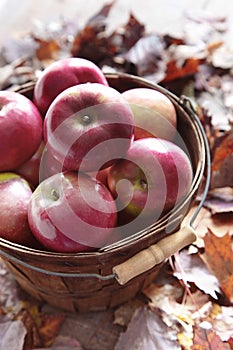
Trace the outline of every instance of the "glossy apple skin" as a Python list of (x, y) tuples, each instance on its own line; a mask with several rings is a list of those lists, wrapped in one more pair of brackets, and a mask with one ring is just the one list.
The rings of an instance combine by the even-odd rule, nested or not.
[(121, 214), (124, 222), (129, 221), (136, 217), (140, 214), (142, 219), (152, 215), (156, 219), (173, 207), (179, 201), (186, 195), (190, 188), (193, 176), (191, 163), (187, 155), (182, 149), (172, 142), (163, 139), (153, 138), (144, 138), (133, 142), (127, 153), (126, 159), (121, 160), (110, 168), (108, 175), (108, 186), (114, 197), (118, 199), (120, 206)]
[(75, 252), (95, 250), (99, 248), (109, 240), (111, 241), (111, 234), (116, 224), (117, 218), (116, 206), (111, 194), (104, 185), (85, 174), (79, 174), (71, 172), (56, 174), (44, 180), (33, 193), (29, 205), (28, 216), (29, 224), (33, 233), (38, 241), (49, 250), (59, 252)]
[(73, 171), (79, 169), (85, 172), (91, 172), (109, 166), (115, 158), (121, 157), (125, 154), (131, 143), (134, 128), (132, 112), (129, 106), (119, 92), (111, 87), (96, 83), (86, 83), (74, 86), (67, 89), (57, 96), (47, 111), (44, 121), (44, 137), (46, 145), (53, 156), (63, 165), (65, 169)]
[(42, 156), (44, 151), (45, 145), (43, 139), (39, 147), (32, 157), (16, 169), (15, 168), (15, 172), (24, 177), (32, 186), (35, 189), (38, 185), (40, 181), (39, 177), (41, 161)]
[(41, 159), (39, 171), (39, 183), (46, 179), (47, 178), (61, 172), (66, 171), (66, 170), (59, 161), (55, 158), (53, 156), (46, 146), (45, 146)]
[(81, 58), (71, 57), (54, 62), (47, 67), (42, 73), (36, 83), (34, 91), (33, 100), (36, 105), (42, 114), (44, 115), (52, 102), (59, 93), (68, 88), (75, 85), (84, 83), (89, 82), (96, 82), (105, 85), (109, 85), (103, 73), (99, 67), (92, 62), (88, 60)]
[(0, 173), (0, 237), (10, 241), (16, 243), (28, 246), (32, 246), (34, 243), (34, 237), (31, 232), (28, 223), (28, 207), (29, 203), (32, 193), (32, 191), (28, 182), (20, 176), (14, 173)]
[(12, 171), (29, 159), (37, 151), (42, 139), (42, 118), (36, 106), (26, 97), (18, 93), (10, 91), (0, 91), (0, 170), (1, 172), (8, 171)]
[(156, 90), (148, 88), (135, 88), (126, 91), (122, 93), (123, 96), (130, 105), (132, 109), (134, 117), (135, 126), (134, 137), (135, 141), (137, 139), (152, 137), (156, 137), (161, 138), (172, 141), (174, 140), (176, 134), (177, 118), (176, 111), (174, 106), (170, 99), (162, 93)]

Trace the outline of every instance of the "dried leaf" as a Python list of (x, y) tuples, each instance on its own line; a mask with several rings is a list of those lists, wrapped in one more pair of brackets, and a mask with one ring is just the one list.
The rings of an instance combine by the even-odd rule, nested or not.
[(230, 348), (229, 344), (225, 343), (223, 343), (219, 336), (213, 331), (208, 329), (203, 328), (196, 326), (194, 332), (194, 342), (193, 340), (194, 345), (190, 348), (193, 350), (204, 350), (208, 349), (215, 350), (230, 350)]
[(204, 236), (205, 248), (205, 253), (200, 255), (202, 259), (208, 267), (217, 278), (220, 284), (222, 290), (227, 298), (233, 303), (233, 259), (232, 244), (232, 240), (230, 236), (226, 234), (226, 235), (220, 238), (216, 237), (212, 232), (208, 232), (208, 234)]
[(34, 348), (35, 347), (40, 347), (43, 345), (42, 340), (40, 336), (38, 328), (35, 322), (35, 321), (30, 313), (27, 309), (22, 309), (17, 315), (15, 318), (17, 320), (21, 320), (24, 325), (27, 331), (26, 338), (25, 336), (24, 350), (29, 350)]
[(164, 79), (166, 67), (166, 63), (164, 55), (164, 42), (160, 36), (155, 34), (146, 35), (137, 41), (135, 45), (124, 55), (126, 61), (132, 64), (136, 67), (136, 75), (142, 76), (155, 82), (158, 82)]
[(197, 73), (199, 65), (200, 65), (200, 60), (196, 58), (190, 58), (185, 60), (184, 64), (180, 67), (175, 60), (172, 60), (167, 63), (166, 75), (162, 82), (163, 84), (170, 81), (182, 78), (186, 78), (191, 76)]
[(233, 307), (226, 307), (222, 306), (221, 308), (221, 312), (217, 313), (217, 315), (213, 315), (211, 323), (212, 323), (213, 329), (216, 333), (221, 339), (223, 341), (227, 341), (232, 337), (233, 333)]
[[(202, 207), (198, 214), (198, 215), (194, 223), (194, 226), (197, 237), (197, 239), (194, 243), (195, 246), (202, 248), (205, 246), (203, 238), (209, 230), (214, 233), (218, 237), (222, 237), (227, 234), (233, 235), (233, 218), (231, 213), (221, 213), (213, 215), (209, 209)], [(188, 226), (193, 215), (197, 208), (195, 205), (189, 212), (182, 223), (182, 226)], [(224, 202), (223, 205), (224, 207)]]
[(214, 67), (218, 68), (227, 69), (231, 69), (233, 65), (233, 51), (231, 47), (227, 47), (222, 45), (219, 47), (215, 49), (211, 56), (211, 61)]
[(7, 40), (3, 43), (1, 51), (3, 56), (7, 63), (11, 63), (14, 61), (23, 57), (35, 57), (35, 53), (38, 46), (38, 45), (30, 35), (26, 35), (19, 38), (20, 39), (7, 38)]
[(17, 308), (20, 301), (20, 298), (18, 292), (18, 286), (16, 282), (12, 276), (7, 269), (4, 263), (0, 257), (0, 304), (2, 309), (7, 311), (9, 313), (16, 308)]
[(118, 49), (118, 53), (123, 53), (127, 51), (133, 47), (140, 38), (142, 38), (145, 32), (145, 27), (142, 23), (137, 20), (135, 16), (134, 16), (131, 12), (127, 23), (126, 24), (119, 27), (115, 30), (109, 38), (113, 44), (114, 43)]
[(6, 349), (15, 350), (23, 350), (25, 338), (27, 331), (22, 321), (18, 320), (12, 321), (11, 320), (7, 321), (4, 320), (2, 323), (0, 319), (0, 349), (3, 350), (8, 350)]
[(65, 315), (61, 314), (55, 314), (43, 314), (41, 318), (41, 325), (39, 328), (39, 332), (44, 344), (47, 346), (51, 344), (54, 340), (55, 336), (56, 337), (65, 318)]
[(176, 332), (172, 330), (164, 324), (158, 314), (146, 308), (141, 308), (136, 310), (130, 322), (126, 332), (121, 334), (117, 343), (114, 350), (158, 350), (156, 349), (165, 350), (176, 350), (181, 349), (179, 345), (176, 340)]
[(60, 47), (57, 41), (55, 40), (45, 41), (38, 38), (35, 38), (35, 42), (39, 43), (38, 44), (38, 48), (36, 50), (36, 55), (38, 59), (42, 61), (45, 60), (50, 59), (54, 59), (55, 61), (57, 53), (60, 49)]
[(189, 281), (192, 282), (200, 289), (211, 296), (216, 299), (218, 298), (216, 292), (220, 294), (219, 284), (217, 278), (213, 275), (199, 256), (198, 254), (188, 254), (184, 251), (176, 254), (175, 269), (174, 275), (179, 279), (183, 280), (187, 285)]
[[(204, 203), (205, 207), (209, 208), (210, 209), (212, 214), (226, 213), (230, 213), (233, 212), (233, 187), (221, 187), (219, 188), (215, 188), (209, 191), (208, 194), (207, 198)], [(232, 218), (232, 229), (233, 227), (233, 216), (229, 216), (229, 218)]]
[(76, 34), (72, 46), (71, 51), (71, 55), (77, 57), (82, 57), (90, 60), (99, 65), (105, 60), (112, 57), (117, 51), (117, 47), (109, 39), (109, 34), (106, 33), (106, 19), (111, 8), (113, 4), (113, 2), (103, 6), (103, 7), (98, 13), (88, 20), (84, 28)]
[(221, 143), (217, 148), (214, 153), (214, 155), (212, 161), (212, 175), (211, 186), (212, 188), (217, 187), (226, 187), (228, 186), (233, 187), (233, 174), (232, 170), (233, 156), (233, 132), (232, 132), (227, 136), (225, 137)]
[(130, 301), (129, 302), (122, 305), (115, 310), (114, 317), (114, 324), (116, 324), (122, 326), (127, 326), (129, 323), (131, 319), (133, 314), (138, 308), (143, 306), (143, 304), (140, 300), (136, 299), (134, 299)]
[(83, 349), (79, 341), (73, 338), (72, 338), (65, 336), (60, 335), (58, 336), (57, 336), (51, 347), (41, 348), (37, 348), (33, 350), (83, 350)]

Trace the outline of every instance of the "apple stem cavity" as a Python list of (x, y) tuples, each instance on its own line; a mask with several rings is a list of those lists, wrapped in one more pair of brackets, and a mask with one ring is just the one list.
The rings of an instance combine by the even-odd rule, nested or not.
[(51, 190), (51, 195), (54, 200), (57, 201), (59, 199), (59, 195), (57, 191), (54, 189)]
[(140, 187), (144, 190), (146, 190), (148, 188), (148, 184), (146, 180), (144, 179), (140, 179)]

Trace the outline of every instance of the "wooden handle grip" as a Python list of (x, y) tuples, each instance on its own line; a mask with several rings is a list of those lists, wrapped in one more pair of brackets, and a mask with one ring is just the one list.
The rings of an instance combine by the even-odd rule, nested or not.
[(196, 240), (196, 235), (194, 230), (190, 227), (183, 227), (183, 228), (169, 236), (166, 237), (161, 240), (148, 248), (141, 251), (126, 261), (114, 267), (113, 268), (113, 272), (118, 283), (122, 285), (126, 284), (130, 280), (135, 277), (147, 271), (171, 256), (178, 251), (188, 245), (192, 243)]

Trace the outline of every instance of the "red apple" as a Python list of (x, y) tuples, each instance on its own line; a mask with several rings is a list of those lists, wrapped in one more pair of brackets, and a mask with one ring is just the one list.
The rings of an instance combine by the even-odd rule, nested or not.
[(35, 153), (41, 142), (42, 138), (42, 118), (36, 106), (26, 97), (18, 93), (10, 91), (0, 91), (0, 156), (0, 171), (10, 171), (17, 168), (31, 157)]
[(109, 166), (114, 159), (121, 157), (125, 154), (130, 145), (133, 134), (133, 118), (131, 110), (129, 106), (119, 92), (113, 88), (97, 83), (86, 83), (74, 86), (67, 89), (58, 95), (51, 105), (46, 114), (44, 122), (44, 138), (47, 143), (47, 146), (52, 155), (63, 165), (65, 169), (73, 171), (79, 169), (85, 172), (95, 171), (103, 167)]
[(16, 243), (28, 246), (31, 246), (35, 239), (30, 230), (28, 223), (28, 209), (29, 201), (31, 197), (32, 193), (30, 186), (27, 181), (20, 176), (14, 173), (0, 173), (0, 237), (10, 241)]
[(72, 57), (70, 58), (62, 59), (51, 64), (44, 70), (39, 78), (36, 83), (34, 91), (34, 95), (33, 100), (43, 115), (45, 114), (48, 108), (57, 95), (61, 92), (69, 87), (79, 84), (89, 82), (96, 82), (105, 85), (109, 85), (101, 69), (92, 62), (86, 59), (80, 58)]
[(43, 139), (39, 147), (36, 152), (35, 152), (31, 158), (21, 165), (14, 171), (22, 176), (35, 188), (37, 187), (40, 181), (39, 176), (39, 175), (41, 160), (44, 150), (45, 146)]
[(64, 252), (76, 252), (97, 249), (111, 239), (111, 234), (116, 224), (117, 218), (116, 206), (111, 194), (107, 188), (101, 183), (85, 174), (70, 172), (56, 174), (44, 180), (33, 193), (29, 204), (28, 217), (31, 229), (38, 241), (51, 251)]
[(59, 161), (55, 158), (53, 156), (46, 146), (45, 146), (41, 159), (39, 171), (39, 182), (41, 182), (47, 178), (58, 173), (62, 172), (66, 170)]
[(155, 221), (163, 213), (170, 209), (186, 195), (190, 188), (192, 181), (192, 168), (190, 160), (186, 153), (182, 149), (172, 142), (163, 139), (153, 138), (145, 138), (133, 142), (127, 153), (126, 158), (121, 160), (113, 165), (110, 169), (108, 175), (108, 186), (114, 197), (117, 198), (118, 208), (122, 215), (130, 221), (140, 214), (140, 218), (144, 220), (145, 218), (153, 216)]
[(166, 139), (172, 141), (176, 134), (177, 117), (175, 108), (173, 104), (169, 98), (164, 94), (156, 90), (148, 88), (133, 88), (122, 93), (123, 96), (130, 105), (132, 109), (134, 117), (135, 126), (134, 137), (135, 140), (138, 139), (150, 137), (156, 137)]

